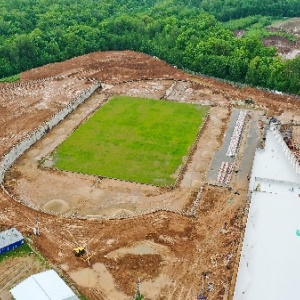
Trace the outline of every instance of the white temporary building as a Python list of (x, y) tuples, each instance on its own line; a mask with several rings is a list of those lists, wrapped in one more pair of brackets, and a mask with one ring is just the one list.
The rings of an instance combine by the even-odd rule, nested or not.
[(49, 270), (44, 272), (33, 275), (29, 277), (12, 289), (10, 291), (13, 296), (15, 300), (80, 300), (69, 287), (65, 283), (54, 270)]
[(278, 132), (271, 130), (267, 132), (265, 149), (256, 151), (250, 183), (251, 200), (236, 283), (234, 295), (234, 300), (265, 300), (299, 299), (300, 258), (300, 176), (296, 171), (295, 165), (290, 154), (278, 139)]

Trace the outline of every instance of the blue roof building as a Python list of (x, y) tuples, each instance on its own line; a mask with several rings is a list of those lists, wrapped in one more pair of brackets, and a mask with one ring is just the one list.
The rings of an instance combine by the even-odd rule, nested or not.
[(0, 254), (6, 253), (6, 252), (14, 249), (20, 246), (24, 243), (24, 239), (21, 233), (15, 228), (11, 228), (11, 229), (4, 231), (0, 233)]

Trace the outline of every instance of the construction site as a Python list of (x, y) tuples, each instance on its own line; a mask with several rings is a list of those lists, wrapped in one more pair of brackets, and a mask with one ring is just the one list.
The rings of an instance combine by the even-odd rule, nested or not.
[[(73, 290), (89, 299), (132, 300), (138, 287), (145, 300), (246, 299), (248, 283), (244, 280), (250, 258), (243, 242), (251, 216), (251, 197), (255, 194), (276, 193), (277, 199), (286, 186), (293, 197), (298, 198), (300, 142), (300, 99), (294, 96), (230, 84), (207, 77), (186, 73), (154, 57), (130, 51), (117, 52), (97, 52), (41, 67), (22, 73), (20, 82), (0, 85), (0, 183), (0, 224), (3, 229), (16, 227), (36, 250), (43, 255), (51, 266), (66, 278)], [(181, 174), (175, 188), (167, 188), (53, 169), (49, 154), (92, 114), (116, 94), (210, 106), (209, 114), (183, 166), (179, 166)], [(0, 299), (11, 300), (7, 290), (36, 271), (44, 271), (44, 265), (40, 268), (27, 257), (24, 262), (20, 258), (0, 264)], [(283, 157), (277, 170), (271, 156), (282, 152)], [(291, 174), (283, 178), (274, 174), (280, 173), (284, 166), (288, 166), (284, 174)], [(252, 290), (251, 296), (261, 293), (260, 288)], [(271, 155), (270, 160), (258, 156)], [(269, 172), (263, 172), (258, 168), (262, 166)], [(264, 298), (250, 299), (271, 299), (267, 293)], [(281, 251), (278, 255), (290, 256)]]

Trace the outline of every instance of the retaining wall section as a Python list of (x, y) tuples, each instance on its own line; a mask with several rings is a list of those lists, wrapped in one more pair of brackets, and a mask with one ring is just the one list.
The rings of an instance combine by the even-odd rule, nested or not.
[(282, 180), (271, 179), (269, 178), (256, 177), (254, 178), (256, 181), (263, 182), (267, 182), (271, 183), (284, 184), (286, 185), (300, 188), (300, 183), (288, 181)]
[(300, 167), (297, 159), (285, 142), (282, 136), (279, 131), (274, 124), (270, 126), (270, 131), (272, 132), (276, 139), (278, 143), (282, 148), (284, 153), (287, 157), (290, 163), (291, 163), (297, 174), (300, 174)]
[(0, 184), (4, 183), (3, 182), (4, 176), (6, 171), (11, 167), (18, 157), (19, 157), (50, 130), (72, 112), (89, 97), (101, 86), (101, 82), (95, 82), (95, 84), (87, 89), (62, 109), (55, 114), (51, 116), (49, 120), (45, 121), (42, 125), (37, 128), (31, 133), (29, 134), (22, 140), (17, 144), (13, 145), (13, 147), (5, 154), (4, 154), (0, 160)]
[[(165, 93), (159, 100), (171, 101), (176, 102), (180, 102), (180, 101), (168, 98), (173, 91), (177, 83), (192, 83), (195, 81), (183, 79), (179, 79), (171, 77), (167, 78), (163, 77), (151, 78), (153, 77), (146, 77), (144, 78), (132, 80), (125, 80), (118, 82), (114, 84), (114, 87), (119, 86), (123, 84), (139, 82), (152, 81), (173, 81), (174, 83), (167, 89)], [(224, 105), (224, 104), (217, 102), (213, 100), (205, 100), (205, 101), (204, 105), (202, 100), (202, 102), (197, 102), (190, 100), (185, 100), (184, 103), (198, 104), (203, 105), (216, 106), (220, 106)], [(217, 89), (213, 88), (208, 85), (203, 84), (201, 85), (212, 90), (212, 91), (216, 91), (220, 92)], [(226, 95), (222, 92), (220, 93), (228, 100)]]

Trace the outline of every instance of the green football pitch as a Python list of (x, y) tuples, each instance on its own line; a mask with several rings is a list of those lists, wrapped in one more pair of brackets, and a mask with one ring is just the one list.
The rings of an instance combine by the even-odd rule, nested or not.
[(55, 151), (53, 155), (54, 166), (58, 169), (126, 180), (163, 186), (174, 184), (176, 171), (183, 161), (183, 157), (188, 155), (189, 149), (193, 143), (209, 109), (208, 105), (204, 106), (140, 98), (124, 97), (116, 97), (111, 99), (97, 111), (84, 123), (73, 132)]

